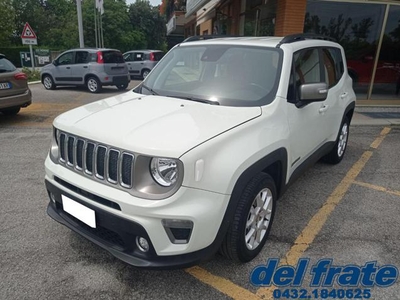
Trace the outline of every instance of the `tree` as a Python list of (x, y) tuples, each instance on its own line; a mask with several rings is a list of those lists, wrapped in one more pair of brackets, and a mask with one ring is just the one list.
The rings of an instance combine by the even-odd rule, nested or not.
[(155, 7), (151, 6), (149, 1), (145, 0), (135, 0), (137, 1), (129, 6), (129, 14), (130, 22), (134, 29), (144, 33), (147, 43), (146, 48), (153, 49), (157, 49), (166, 50), (165, 47), (166, 41), (165, 37), (166, 33), (166, 21), (164, 16), (160, 15), (159, 7)]
[[(102, 16), (102, 20), (104, 43), (106, 47), (119, 49), (123, 52), (134, 49), (145, 47), (146, 43), (145, 35), (141, 31), (134, 28), (130, 22), (126, 4), (124, 0), (104, 0), (104, 13)], [(95, 6), (94, 1), (84, 1), (83, 6), (83, 19), (85, 31), (85, 45), (94, 47), (96, 45), (95, 40), (94, 9)]]
[(1, 27), (0, 34), (0, 45), (4, 46), (8, 46), (11, 45), (11, 41), (14, 31), (13, 21), (15, 17), (15, 13), (14, 9), (12, 5), (12, 0), (2, 0), (2, 4), (0, 6), (0, 29)]

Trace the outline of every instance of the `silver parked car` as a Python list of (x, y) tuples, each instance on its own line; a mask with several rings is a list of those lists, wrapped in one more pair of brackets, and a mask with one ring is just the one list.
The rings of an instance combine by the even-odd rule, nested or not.
[(2, 54), (0, 54), (0, 112), (6, 115), (14, 115), (19, 112), (21, 107), (26, 107), (31, 104), (32, 100), (32, 95), (27, 83), (27, 76), (25, 73), (21, 72)]
[(122, 54), (119, 50), (111, 49), (83, 48), (72, 49), (62, 53), (50, 64), (43, 67), (41, 71), (41, 81), (46, 89), (54, 89), (58, 86), (63, 85), (79, 85), (86, 86), (89, 91), (93, 93), (99, 93), (103, 86), (115, 85), (118, 89), (123, 90), (127, 88), (130, 81), (127, 65), (124, 60)]
[(130, 75), (131, 76), (139, 76), (145, 78), (153, 68), (164, 55), (164, 52), (160, 50), (136, 50), (134, 51), (129, 51), (123, 54), (124, 59), (127, 63)]

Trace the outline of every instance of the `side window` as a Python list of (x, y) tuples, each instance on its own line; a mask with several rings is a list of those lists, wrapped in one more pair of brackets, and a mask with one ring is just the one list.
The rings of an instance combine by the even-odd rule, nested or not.
[(89, 61), (89, 53), (86, 51), (77, 51), (75, 57), (75, 64), (81, 64), (88, 63)]
[(71, 64), (73, 60), (73, 58), (74, 52), (69, 52), (64, 54), (58, 58), (58, 64), (60, 65), (64, 65)]
[(295, 78), (296, 82), (301, 84), (310, 83), (315, 83), (322, 82), (321, 78), (319, 54), (318, 53), (318, 49), (306, 49), (298, 52), (294, 55), (295, 71)]
[(291, 74), (290, 78), (287, 98), (289, 102), (296, 103), (299, 99), (299, 88), (302, 84), (323, 82), (321, 69), (321, 65), (319, 57), (319, 50), (311, 48), (298, 51), (299, 52), (294, 53), (293, 60), (293, 65)]
[(325, 73), (325, 80), (329, 87), (329, 88), (337, 84), (341, 78), (343, 74), (344, 70), (343, 60), (342, 57), (341, 50), (337, 48), (325, 48), (327, 49), (322, 49), (322, 51)]
[(129, 62), (133, 60), (132, 57), (133, 54), (131, 53), (127, 53), (129, 54), (124, 55), (124, 60), (127, 62)]
[(143, 53), (134, 53), (133, 61), (143, 61)]

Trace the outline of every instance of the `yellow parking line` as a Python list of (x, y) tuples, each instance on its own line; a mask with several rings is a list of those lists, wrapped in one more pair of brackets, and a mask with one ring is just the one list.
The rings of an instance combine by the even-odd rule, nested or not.
[[(373, 153), (372, 151), (365, 151), (361, 157), (351, 168), (320, 209), (311, 219), (295, 241), (294, 244), (287, 253), (284, 259), (281, 260), (281, 264), (290, 265), (295, 266), (304, 253), (314, 240), (317, 235), (321, 230), (330, 215), (346, 194), (348, 190), (371, 157)], [(275, 287), (271, 286), (272, 287), (261, 288), (257, 290), (257, 295), (266, 299), (273, 299), (272, 294)], [(378, 136), (370, 146), (375, 149), (380, 145), (383, 140), (390, 131), (390, 128), (386, 127), (381, 132), (379, 138)]]
[(383, 192), (390, 194), (397, 195), (395, 196), (400, 196), (400, 191), (398, 191), (390, 189), (384, 187), (371, 184), (363, 182), (358, 181), (354, 181), (354, 185), (355, 184), (372, 189)]
[(381, 132), (379, 137), (375, 139), (375, 141), (369, 146), (372, 148), (377, 149), (387, 134), (390, 132), (391, 128), (387, 127), (385, 127)]
[(219, 276), (214, 275), (202, 268), (197, 266), (186, 269), (185, 271), (196, 278), (200, 281), (209, 285), (215, 289), (228, 296), (234, 299), (239, 299), (248, 300), (255, 299), (259, 300), (260, 298), (255, 294), (246, 289), (235, 284), (229, 280)]

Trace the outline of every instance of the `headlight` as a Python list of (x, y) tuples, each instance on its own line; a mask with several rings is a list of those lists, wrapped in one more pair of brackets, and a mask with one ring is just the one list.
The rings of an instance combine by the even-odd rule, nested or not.
[(57, 129), (53, 127), (53, 134), (51, 143), (51, 147), (49, 152), (51, 160), (55, 163), (58, 163), (59, 153), (58, 136), (58, 131)]
[(159, 184), (165, 187), (169, 187), (176, 183), (178, 176), (178, 165), (177, 160), (168, 158), (152, 158), (150, 165), (150, 169), (153, 179)]

